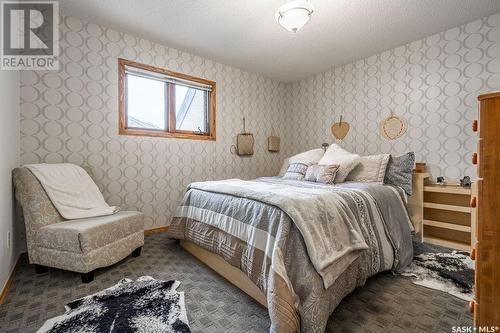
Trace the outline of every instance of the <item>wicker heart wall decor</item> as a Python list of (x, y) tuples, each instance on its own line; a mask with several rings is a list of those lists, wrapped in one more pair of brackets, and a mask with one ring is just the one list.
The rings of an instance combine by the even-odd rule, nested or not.
[(406, 119), (396, 116), (392, 111), (390, 116), (384, 119), (380, 124), (380, 130), (381, 134), (385, 139), (390, 140), (394, 140), (402, 136), (406, 133), (407, 129), (407, 123)]
[(340, 121), (336, 123), (332, 124), (331, 129), (332, 134), (336, 139), (341, 140), (345, 138), (348, 133), (350, 129), (350, 127), (349, 123), (345, 122), (342, 121), (342, 114), (340, 117)]

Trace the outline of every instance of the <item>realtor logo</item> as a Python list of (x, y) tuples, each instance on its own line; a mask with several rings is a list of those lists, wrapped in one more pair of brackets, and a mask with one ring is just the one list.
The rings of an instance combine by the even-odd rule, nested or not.
[(59, 5), (57, 1), (1, 1), (1, 25), (2, 29), (1, 38), (1, 61), (0, 68), (10, 70), (57, 70), (59, 67), (58, 58), (59, 46), (58, 48), (59, 34)]

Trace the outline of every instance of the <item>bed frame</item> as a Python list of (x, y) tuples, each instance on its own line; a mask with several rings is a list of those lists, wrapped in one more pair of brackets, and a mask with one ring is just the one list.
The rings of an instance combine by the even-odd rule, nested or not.
[[(203, 248), (187, 240), (180, 240), (180, 245), (188, 252), (244, 292), (263, 306), (267, 308), (267, 300), (266, 296), (242, 271), (225, 261), (222, 257)], [(430, 176), (426, 173), (414, 173), (413, 182), (413, 193), (408, 202), (410, 213), (410, 219), (415, 229), (415, 232), (420, 232), (422, 227), (423, 215), (423, 195), (424, 179)]]
[(205, 249), (187, 240), (180, 240), (180, 244), (184, 249), (209, 267), (237, 287), (255, 300), (263, 306), (267, 308), (267, 300), (265, 295), (242, 271), (228, 263), (220, 256)]

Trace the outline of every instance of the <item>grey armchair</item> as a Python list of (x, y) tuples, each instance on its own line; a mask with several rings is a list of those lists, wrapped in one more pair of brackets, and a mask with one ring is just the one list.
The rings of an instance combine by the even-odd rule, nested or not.
[(37, 178), (26, 168), (17, 168), (12, 171), (15, 190), (15, 196), (21, 205), (25, 223), (28, 254), (30, 263), (35, 265), (38, 274), (48, 271), (48, 267), (52, 267), (81, 273), (83, 284), (93, 281), (95, 269), (111, 265), (123, 259), (128, 255), (139, 256), (144, 242), (144, 225), (142, 212), (124, 211), (106, 216), (74, 220), (64, 220), (54, 206)]

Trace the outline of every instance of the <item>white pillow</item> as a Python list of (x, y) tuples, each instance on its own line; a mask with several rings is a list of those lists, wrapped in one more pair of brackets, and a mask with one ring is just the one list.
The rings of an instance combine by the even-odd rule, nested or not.
[(331, 144), (328, 148), (323, 156), (318, 163), (320, 165), (331, 165), (335, 164), (339, 165), (339, 169), (336, 175), (335, 179), (335, 183), (339, 183), (343, 182), (351, 171), (359, 164), (359, 160), (360, 156), (356, 154), (353, 154), (345, 150), (336, 144)]
[(382, 154), (378, 155), (363, 156), (359, 158), (359, 163), (352, 171), (348, 176), (346, 180), (361, 182), (372, 182), (380, 184), (383, 184), (386, 170), (387, 166), (390, 156), (389, 154)]
[(319, 160), (323, 157), (324, 153), (324, 150), (320, 148), (316, 149), (315, 149), (304, 152), (293, 156), (289, 158), (289, 163), (302, 163), (310, 165), (315, 164), (317, 164)]
[(282, 166), (278, 174), (278, 176), (283, 177), (285, 174), (288, 168), (289, 164), (289, 158), (285, 158), (283, 162)]

